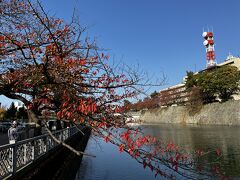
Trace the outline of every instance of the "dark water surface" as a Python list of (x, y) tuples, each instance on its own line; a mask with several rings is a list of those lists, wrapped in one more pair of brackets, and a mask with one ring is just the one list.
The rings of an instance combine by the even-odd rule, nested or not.
[[(162, 125), (144, 125), (142, 126), (145, 130), (147, 134), (152, 134), (153, 136), (158, 137), (166, 141), (172, 141), (176, 144), (194, 149), (212, 149), (221, 148), (223, 155), (222, 166), (225, 172), (232, 175), (232, 179), (240, 179), (240, 127), (216, 126), (199, 126), (167, 125)], [(120, 154), (117, 147), (111, 144), (98, 139), (91, 138), (88, 143), (86, 150), (86, 152), (94, 154), (98, 157), (94, 158), (84, 156), (81, 165), (76, 176), (76, 180), (120, 180), (124, 179), (141, 180), (148, 180), (155, 179), (154, 174), (148, 169), (143, 169), (142, 164), (140, 164), (125, 153)]]

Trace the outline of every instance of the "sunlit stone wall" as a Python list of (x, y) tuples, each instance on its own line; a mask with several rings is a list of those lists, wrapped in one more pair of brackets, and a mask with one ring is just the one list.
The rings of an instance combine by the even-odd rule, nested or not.
[(143, 111), (140, 116), (140, 118), (143, 122), (148, 123), (175, 123), (204, 124), (227, 125), (240, 125), (240, 100), (233, 100), (223, 103), (214, 103), (205, 105), (194, 114), (190, 113), (188, 108), (186, 107), (188, 106), (173, 106), (162, 108), (152, 109), (154, 110)]

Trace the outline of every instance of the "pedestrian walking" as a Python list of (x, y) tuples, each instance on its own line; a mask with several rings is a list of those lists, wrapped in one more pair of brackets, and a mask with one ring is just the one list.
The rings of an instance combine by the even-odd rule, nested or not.
[(11, 126), (8, 131), (9, 144), (13, 144), (17, 141), (18, 137), (17, 126), (17, 122), (15, 121), (13, 121)]

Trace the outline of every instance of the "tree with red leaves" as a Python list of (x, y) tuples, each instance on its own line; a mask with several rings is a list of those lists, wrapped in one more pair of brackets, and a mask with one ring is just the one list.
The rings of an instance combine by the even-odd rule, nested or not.
[[(210, 174), (203, 172), (204, 168), (213, 168), (208, 166), (202, 166), (201, 171), (196, 168), (202, 165), (200, 159), (204, 157), (207, 152), (189, 152), (171, 143), (165, 143), (151, 136), (144, 135), (139, 127), (134, 128), (126, 125), (126, 114), (121, 114), (121, 117), (115, 115), (122, 112), (122, 107), (124, 100), (137, 96), (144, 86), (149, 85), (148, 80), (144, 81), (145, 75), (125, 65), (121, 66), (109, 66), (109, 56), (101, 52), (97, 46), (95, 40), (92, 40), (88, 37), (84, 37), (85, 28), (81, 26), (74, 15), (71, 22), (67, 23), (60, 19), (47, 14), (42, 5), (38, 1), (22, 0), (2, 0), (0, 3), (0, 61), (1, 65), (0, 74), (0, 94), (10, 98), (22, 101), (28, 109), (29, 117), (30, 120), (38, 123), (40, 116), (46, 116), (54, 112), (59, 120), (66, 120), (74, 124), (81, 124), (92, 129), (93, 134), (104, 138), (106, 142), (110, 142), (118, 146), (120, 152), (125, 151), (140, 163), (142, 163), (144, 168), (150, 168), (157, 175), (169, 178), (174, 178), (178, 173), (182, 176), (193, 178), (198, 174), (203, 173), (205, 178)], [(78, 154), (85, 154), (85, 153), (77, 151), (65, 145)], [(217, 156), (222, 154), (216, 153)], [(218, 172), (218, 176), (222, 175)], [(60, 143), (56, 138), (55, 140)]]

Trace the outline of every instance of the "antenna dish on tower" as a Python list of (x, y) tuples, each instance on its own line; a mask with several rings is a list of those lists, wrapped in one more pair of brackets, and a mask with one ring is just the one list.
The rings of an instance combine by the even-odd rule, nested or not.
[(208, 40), (205, 40), (203, 43), (204, 46), (207, 46), (208, 44)]
[(205, 37), (207, 36), (207, 32), (203, 32), (202, 35), (202, 37), (206, 38)]

